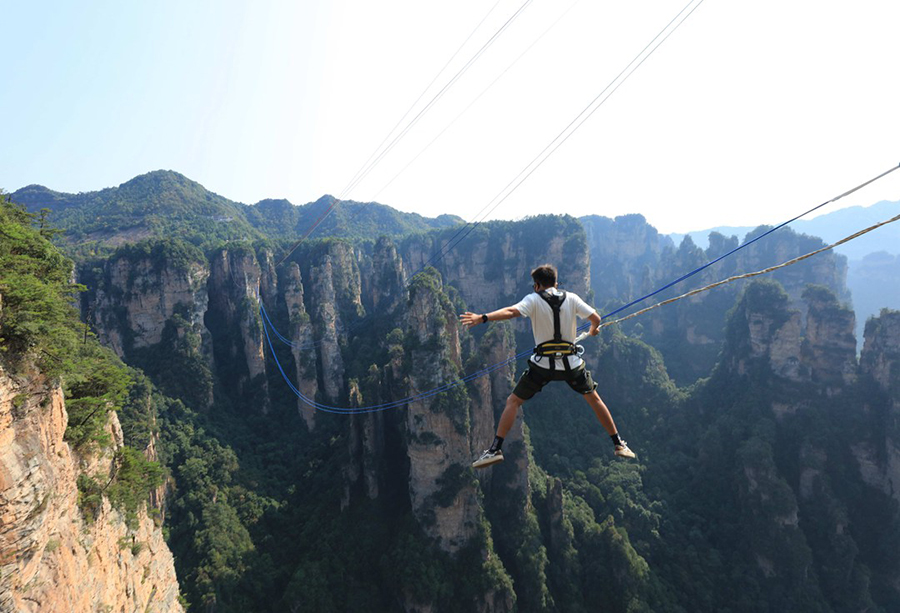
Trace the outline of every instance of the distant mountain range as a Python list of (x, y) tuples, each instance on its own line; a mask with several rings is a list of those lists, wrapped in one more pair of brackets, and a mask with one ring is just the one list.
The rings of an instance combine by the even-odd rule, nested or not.
[[(51, 210), (51, 224), (62, 230), (67, 241), (73, 243), (98, 242), (110, 247), (147, 238), (176, 237), (201, 245), (230, 240), (255, 239), (292, 239), (304, 233), (324, 215), (335, 202), (335, 198), (326, 195), (311, 203), (295, 205), (286, 200), (264, 200), (252, 205), (235, 202), (211, 192), (198, 183), (174, 171), (158, 170), (134, 178), (116, 187), (75, 194), (57, 192), (41, 185), (30, 185), (12, 193), (9, 199), (25, 206), (32, 213), (46, 207)], [(431, 219), (412, 213), (404, 213), (381, 204), (343, 201), (325, 216), (317, 232), (317, 236), (358, 237), (397, 236), (413, 232), (454, 226), (465, 221), (453, 214)]]
[[(799, 220), (789, 225), (795, 232), (817, 236), (830, 244), (854, 232), (896, 215), (900, 212), (900, 201), (881, 201), (868, 207), (856, 206), (842, 209), (808, 220)], [(877, 230), (866, 236), (836, 248), (837, 252), (846, 255), (850, 261), (861, 260), (868, 254), (882, 251), (895, 255), (900, 254), (900, 227), (892, 225)], [(689, 235), (696, 244), (702, 248), (708, 247), (708, 236), (710, 232), (718, 232), (726, 236), (736, 235), (740, 240), (755, 227), (720, 226), (704, 230), (694, 231), (684, 234), (674, 233), (667, 235), (678, 245), (684, 237)]]

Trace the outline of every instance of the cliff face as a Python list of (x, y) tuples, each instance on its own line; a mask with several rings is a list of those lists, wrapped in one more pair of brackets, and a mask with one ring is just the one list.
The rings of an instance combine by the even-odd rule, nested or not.
[[(289, 323), (289, 338), (292, 344), (291, 349), (295, 364), (295, 383), (299, 391), (308, 398), (315, 398), (318, 390), (315, 350), (316, 344), (310, 319), (304, 303), (304, 291), (299, 267), (294, 263), (290, 263), (283, 274), (281, 285)], [(316, 409), (298, 398), (297, 403), (298, 410), (303, 417), (309, 429), (314, 429)]]
[(860, 359), (860, 373), (862, 378), (872, 381), (881, 394), (881, 402), (872, 402), (865, 408), (868, 412), (881, 416), (882, 429), (873, 440), (863, 441), (853, 449), (863, 480), (900, 502), (900, 431), (898, 427), (900, 412), (900, 312), (884, 309), (879, 317), (868, 320), (865, 329), (865, 342)]
[(186, 328), (209, 339), (203, 321), (208, 304), (206, 284), (209, 273), (207, 266), (197, 262), (178, 264), (168, 260), (156, 263), (148, 256), (135, 259), (123, 255), (106, 262), (105, 283), (97, 289), (97, 297), (92, 309), (91, 319), (101, 323), (97, 328), (101, 342), (112, 348), (120, 357), (124, 357), (126, 350), (151, 346), (161, 342), (165, 325), (177, 313), (182, 316)]
[(802, 294), (808, 313), (804, 327), (800, 311), (789, 308), (792, 302), (782, 288), (770, 281), (749, 286), (729, 324), (725, 350), (726, 362), (731, 370), (741, 376), (746, 376), (760, 368), (773, 374), (777, 379), (793, 383), (810, 382), (822, 387), (826, 394), (831, 395), (846, 389), (857, 379), (856, 349), (854, 332), (855, 322), (853, 311), (839, 303), (835, 295), (823, 286), (811, 286)]
[(504, 222), (481, 225), (469, 234), (459, 248), (453, 247), (455, 231), (436, 232), (408, 239), (401, 245), (400, 251), (404, 261), (404, 269), (414, 273), (429, 263), (440, 272), (446, 283), (455, 287), (470, 310), (474, 312), (483, 312), (517, 302), (531, 291), (530, 271), (544, 263), (554, 264), (558, 268), (560, 287), (574, 292), (587, 299), (590, 286), (591, 267), (584, 230), (573, 217), (541, 216), (513, 223)]
[(264, 411), (267, 405), (267, 384), (264, 376), (265, 368), (265, 351), (262, 324), (256, 305), (262, 272), (255, 254), (247, 248), (221, 250), (211, 261), (208, 289), (210, 299), (206, 325), (212, 330), (216, 362), (229, 365), (230, 376), (226, 378), (228, 384), (240, 394), (253, 394)]
[[(462, 386), (450, 392), (410, 403), (407, 415), (409, 469), (409, 489), (413, 512), (417, 517), (428, 535), (437, 539), (443, 549), (450, 552), (456, 552), (473, 538), (481, 511), (474, 482), (468, 477), (469, 469), (465, 462), (470, 455), (469, 426), (469, 400)], [(410, 357), (413, 367), (409, 378), (410, 390), (413, 394), (450, 383), (460, 375), (460, 348), (456, 315), (449, 301), (443, 294), (439, 276), (426, 272), (413, 283), (410, 293), (407, 321), (413, 349)]]
[[(163, 539), (161, 530), (144, 511), (139, 514), (136, 528), (130, 529), (106, 499), (92, 523), (86, 523), (78, 507), (77, 476), (85, 471), (110, 473), (110, 454), (85, 464), (63, 440), (67, 418), (62, 392), (36, 375), (24, 380), (12, 376), (0, 369), (0, 565), (0, 609), (7, 611), (58, 611), (91, 613), (99, 609), (114, 611), (184, 611), (178, 600), (179, 591), (172, 556)], [(108, 427), (116, 446), (121, 446), (121, 430), (113, 412)]]

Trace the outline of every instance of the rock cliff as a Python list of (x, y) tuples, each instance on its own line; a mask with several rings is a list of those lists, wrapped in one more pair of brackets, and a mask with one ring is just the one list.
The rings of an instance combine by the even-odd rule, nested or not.
[(209, 311), (206, 318), (206, 325), (212, 332), (216, 363), (227, 367), (228, 373), (220, 371), (220, 376), (234, 393), (251, 396), (263, 411), (268, 405), (268, 386), (265, 377), (265, 341), (262, 328), (262, 321), (257, 309), (257, 297), (260, 291), (262, 271), (254, 251), (247, 247), (236, 247), (221, 250), (212, 257), (208, 286), (209, 296)]
[[(407, 414), (409, 468), (409, 489), (413, 512), (428, 535), (436, 539), (444, 550), (455, 553), (475, 536), (481, 509), (474, 480), (468, 465), (472, 447), (469, 437), (469, 400), (462, 385), (445, 393), (410, 403)], [(440, 277), (432, 269), (415, 278), (411, 286), (407, 319), (410, 359), (412, 366), (409, 378), (410, 393), (414, 394), (452, 383), (459, 378), (461, 369), (458, 325), (453, 306), (443, 292)]]
[(881, 427), (870, 440), (861, 441), (853, 450), (862, 476), (865, 481), (900, 502), (900, 431), (898, 427), (900, 411), (900, 312), (884, 309), (878, 317), (872, 318), (865, 325), (865, 342), (860, 358), (860, 376), (866, 381), (871, 381), (882, 396), (871, 400), (864, 408), (878, 418)]
[[(0, 611), (90, 613), (99, 610), (134, 612), (159, 611), (182, 612), (172, 556), (163, 538), (161, 529), (143, 510), (131, 528), (105, 498), (92, 522), (86, 521), (79, 508), (78, 476), (85, 471), (110, 473), (110, 455), (92, 459), (78, 457), (63, 440), (67, 417), (62, 391), (34, 372), (26, 378), (14, 376), (0, 369), (0, 565)], [(121, 430), (113, 412), (108, 427), (116, 446), (122, 446)]]

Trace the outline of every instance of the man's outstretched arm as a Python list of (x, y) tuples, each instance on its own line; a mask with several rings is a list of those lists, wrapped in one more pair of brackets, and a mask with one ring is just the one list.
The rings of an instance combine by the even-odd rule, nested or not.
[(485, 323), (485, 316), (488, 321), (500, 321), (519, 317), (522, 315), (516, 307), (507, 307), (493, 311), (484, 315), (467, 312), (460, 315), (460, 323), (470, 328), (481, 323)]
[(589, 333), (591, 336), (595, 336), (599, 333), (599, 329), (601, 322), (601, 318), (599, 314), (595, 310), (588, 318), (591, 324)]

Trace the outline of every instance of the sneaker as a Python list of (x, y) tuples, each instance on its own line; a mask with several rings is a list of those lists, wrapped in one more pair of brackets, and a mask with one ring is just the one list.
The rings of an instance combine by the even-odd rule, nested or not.
[(625, 441), (622, 441), (622, 444), (615, 445), (615, 455), (620, 457), (632, 459), (636, 457), (635, 453), (630, 450)]
[(495, 450), (497, 451), (485, 450), (483, 454), (471, 465), (475, 468), (483, 468), (503, 461), (503, 457), (502, 450)]

